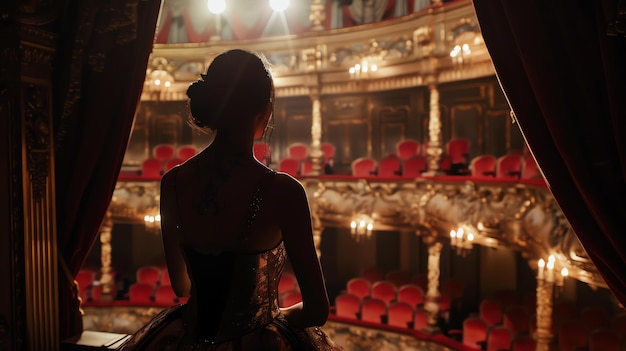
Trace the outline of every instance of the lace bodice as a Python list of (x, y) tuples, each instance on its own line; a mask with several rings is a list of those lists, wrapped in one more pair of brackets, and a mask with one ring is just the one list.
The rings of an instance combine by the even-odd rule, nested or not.
[(258, 253), (248, 253), (226, 252), (216, 255), (200, 252), (192, 247), (183, 247), (187, 262), (188, 272), (192, 285), (191, 297), (188, 303), (189, 314), (186, 319), (189, 324), (188, 331), (198, 339), (216, 343), (232, 339), (269, 323), (280, 314), (278, 303), (278, 282), (285, 264), (285, 252), (283, 241), (273, 249)]

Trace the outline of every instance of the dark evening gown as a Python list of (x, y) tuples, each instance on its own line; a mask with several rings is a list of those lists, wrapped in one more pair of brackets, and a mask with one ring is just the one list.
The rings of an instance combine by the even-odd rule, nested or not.
[[(275, 248), (262, 252), (238, 252), (226, 251), (216, 254), (201, 251), (196, 248), (188, 246), (182, 247), (187, 262), (188, 272), (192, 285), (190, 297), (187, 303), (171, 307), (161, 312), (148, 324), (134, 334), (124, 346), (123, 350), (217, 350), (221, 351), (240, 350), (341, 350), (318, 326), (301, 329), (289, 324), (285, 317), (280, 313), (278, 302), (278, 283), (285, 265), (286, 252), (282, 240)], [(251, 205), (252, 210), (248, 217), (250, 225), (260, 204), (261, 191), (257, 191)]]

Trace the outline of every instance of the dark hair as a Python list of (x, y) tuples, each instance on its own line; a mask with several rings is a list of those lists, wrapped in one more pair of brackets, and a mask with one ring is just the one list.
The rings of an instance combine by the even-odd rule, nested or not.
[(187, 91), (188, 100), (192, 123), (201, 128), (220, 129), (232, 128), (249, 121), (256, 115), (264, 110), (271, 98), (273, 86), (270, 70), (266, 60), (258, 55), (244, 50), (236, 49), (219, 54), (208, 67), (206, 74), (201, 74), (201, 79), (191, 84)]

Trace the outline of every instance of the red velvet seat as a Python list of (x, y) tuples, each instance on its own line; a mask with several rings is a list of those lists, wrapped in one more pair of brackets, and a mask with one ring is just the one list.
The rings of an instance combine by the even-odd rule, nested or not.
[(160, 285), (171, 285), (171, 282), (169, 272), (167, 269), (168, 268), (165, 268), (161, 270), (161, 278), (159, 284)]
[(300, 175), (308, 175), (312, 174), (313, 170), (313, 165), (312, 161), (308, 160), (304, 160), (302, 161), (301, 162)]
[(145, 283), (153, 286), (153, 287), (157, 285), (160, 280), (161, 276), (161, 272), (158, 267), (150, 266), (146, 266), (144, 267), (140, 267), (136, 272), (136, 279), (137, 283)]
[(400, 159), (404, 160), (408, 159), (413, 156), (420, 154), (420, 144), (417, 140), (409, 139), (404, 140), (400, 141), (396, 144), (396, 153)]
[(521, 155), (513, 154), (508, 154), (501, 157), (497, 159), (496, 164), (496, 178), (501, 179), (518, 179), (521, 177), (522, 167), (523, 160)]
[(178, 158), (174, 158), (165, 162), (164, 172), (166, 172), (175, 167), (185, 162), (185, 160)]
[(84, 291), (82, 290), (86, 291), (91, 288), (93, 284), (96, 279), (97, 273), (94, 271), (85, 269), (81, 269), (77, 274), (75, 278), (75, 280), (78, 284), (79, 290)]
[(409, 328), (413, 326), (414, 316), (414, 308), (413, 306), (403, 302), (397, 302), (391, 304), (388, 309), (388, 313), (387, 324), (391, 326), (399, 327), (404, 328)]
[(149, 158), (142, 161), (141, 166), (141, 175), (144, 177), (153, 178), (157, 178), (162, 176), (163, 168), (163, 162), (155, 158)]
[(446, 154), (450, 156), (452, 164), (467, 164), (469, 158), (470, 140), (466, 138), (454, 138), (446, 143)]
[(128, 297), (129, 295), (129, 301), (134, 303), (145, 304), (151, 304), (153, 301), (155, 290), (155, 286), (147, 283), (133, 283), (129, 288)]
[(424, 293), (422, 289), (418, 286), (414, 284), (407, 284), (400, 286), (397, 292), (397, 301), (407, 303), (415, 309), (416, 308), (424, 303)]
[(96, 284), (92, 286), (90, 292), (90, 301), (97, 302), (101, 301), (103, 292), (103, 286), (100, 284)]
[(357, 296), (362, 299), (369, 297), (371, 294), (371, 282), (364, 278), (353, 278), (348, 281), (346, 285), (346, 289), (347, 293)]
[(361, 299), (355, 295), (349, 294), (339, 294), (335, 299), (335, 312), (338, 317), (341, 317), (353, 319), (359, 319), (361, 314)]
[(256, 159), (267, 166), (270, 162), (270, 154), (269, 145), (266, 143), (259, 142), (255, 142), (253, 145), (253, 154)]
[(388, 281), (378, 281), (372, 284), (371, 294), (372, 298), (382, 300), (388, 305), (392, 302), (396, 300), (397, 296), (397, 290), (396, 286), (392, 283)]
[(283, 172), (288, 174), (296, 178), (299, 174), (300, 168), (300, 161), (294, 158), (284, 158), (279, 161), (278, 170), (279, 172)]
[(409, 277), (407, 272), (399, 270), (392, 270), (394, 271), (389, 271), (385, 276), (385, 280), (392, 282), (396, 287), (399, 287), (409, 282)]
[(378, 164), (378, 168), (377, 175), (381, 177), (397, 177), (401, 175), (401, 160), (395, 155), (389, 155), (379, 160)]
[(176, 158), (180, 159), (184, 161), (185, 161), (194, 156), (195, 156), (198, 150), (197, 149), (194, 145), (183, 145), (179, 146), (176, 152)]
[(492, 155), (480, 155), (472, 159), (470, 166), (471, 176), (475, 178), (493, 178), (495, 175), (495, 170), (496, 158)]
[(413, 324), (413, 329), (415, 330), (422, 331), (423, 329), (428, 327), (428, 313), (424, 308), (420, 307), (416, 309), (415, 308)]
[(379, 323), (385, 323), (387, 315), (387, 304), (386, 302), (376, 298), (373, 298), (362, 301), (361, 306), (361, 320), (366, 322)]
[(326, 142), (321, 144), (320, 147), (324, 155), (325, 160), (325, 163), (332, 159), (334, 159), (335, 156), (336, 148), (334, 144)]
[(524, 179), (528, 179), (541, 178), (541, 175), (537, 164), (533, 156), (529, 155), (524, 158), (522, 169), (522, 173), (521, 178)]
[(447, 174), (451, 172), (452, 166), (452, 160), (451, 156), (447, 155), (446, 155), (442, 157), (439, 162), (439, 170)]
[(306, 144), (300, 143), (292, 143), (294, 144), (290, 144), (287, 148), (287, 153), (289, 158), (293, 158), (301, 161), (307, 158), (308, 156), (308, 147)]
[(289, 307), (298, 303), (302, 301), (302, 296), (300, 291), (292, 290), (293, 291), (286, 292), (282, 298), (282, 307)]
[(427, 162), (425, 157), (421, 155), (414, 155), (407, 159), (403, 160), (402, 167), (402, 177), (410, 177), (412, 178), (421, 177), (423, 172), (427, 171)]
[(368, 177), (376, 175), (377, 165), (376, 161), (374, 159), (366, 157), (358, 158), (351, 163), (352, 176), (357, 177)]
[(465, 345), (479, 349), (481, 349), (480, 344), (486, 342), (487, 336), (487, 331), (488, 327), (485, 321), (478, 317), (468, 317), (463, 321), (462, 343)]
[(479, 316), (486, 322), (489, 327), (498, 324), (502, 323), (502, 306), (499, 301), (491, 299), (483, 299), (479, 305)]
[(278, 293), (281, 294), (297, 289), (297, 281), (296, 276), (288, 272), (283, 272), (279, 280), (278, 289)]
[(162, 306), (170, 306), (176, 303), (178, 299), (173, 289), (170, 285), (161, 285), (156, 289), (155, 296), (155, 304)]
[(153, 155), (153, 159), (154, 157), (162, 162), (166, 161), (175, 157), (175, 149), (173, 145), (167, 144), (159, 144), (155, 146), (154, 146), (152, 151)]
[(510, 329), (504, 326), (500, 325), (495, 325), (488, 330), (487, 336), (486, 351), (495, 351), (510, 350), (512, 339), (513, 341), (513, 334)]

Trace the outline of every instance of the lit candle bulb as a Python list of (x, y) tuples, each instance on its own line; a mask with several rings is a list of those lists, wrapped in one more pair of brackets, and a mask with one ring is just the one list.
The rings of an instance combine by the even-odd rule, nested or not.
[(450, 231), (451, 244), (452, 246), (456, 245), (456, 232), (453, 230)]
[(544, 278), (544, 274), (545, 262), (543, 259), (539, 259), (538, 264), (538, 279), (542, 279)]
[(351, 234), (355, 234), (356, 233), (356, 229), (357, 225), (356, 221), (353, 220), (350, 225), (351, 229)]
[(553, 281), (554, 277), (554, 271), (555, 259), (553, 255), (550, 255), (547, 265), (546, 264), (548, 271), (547, 276), (547, 280), (551, 282)]
[(566, 278), (569, 274), (568, 270), (565, 266), (564, 268), (562, 268), (561, 272), (561, 276), (564, 278)]

